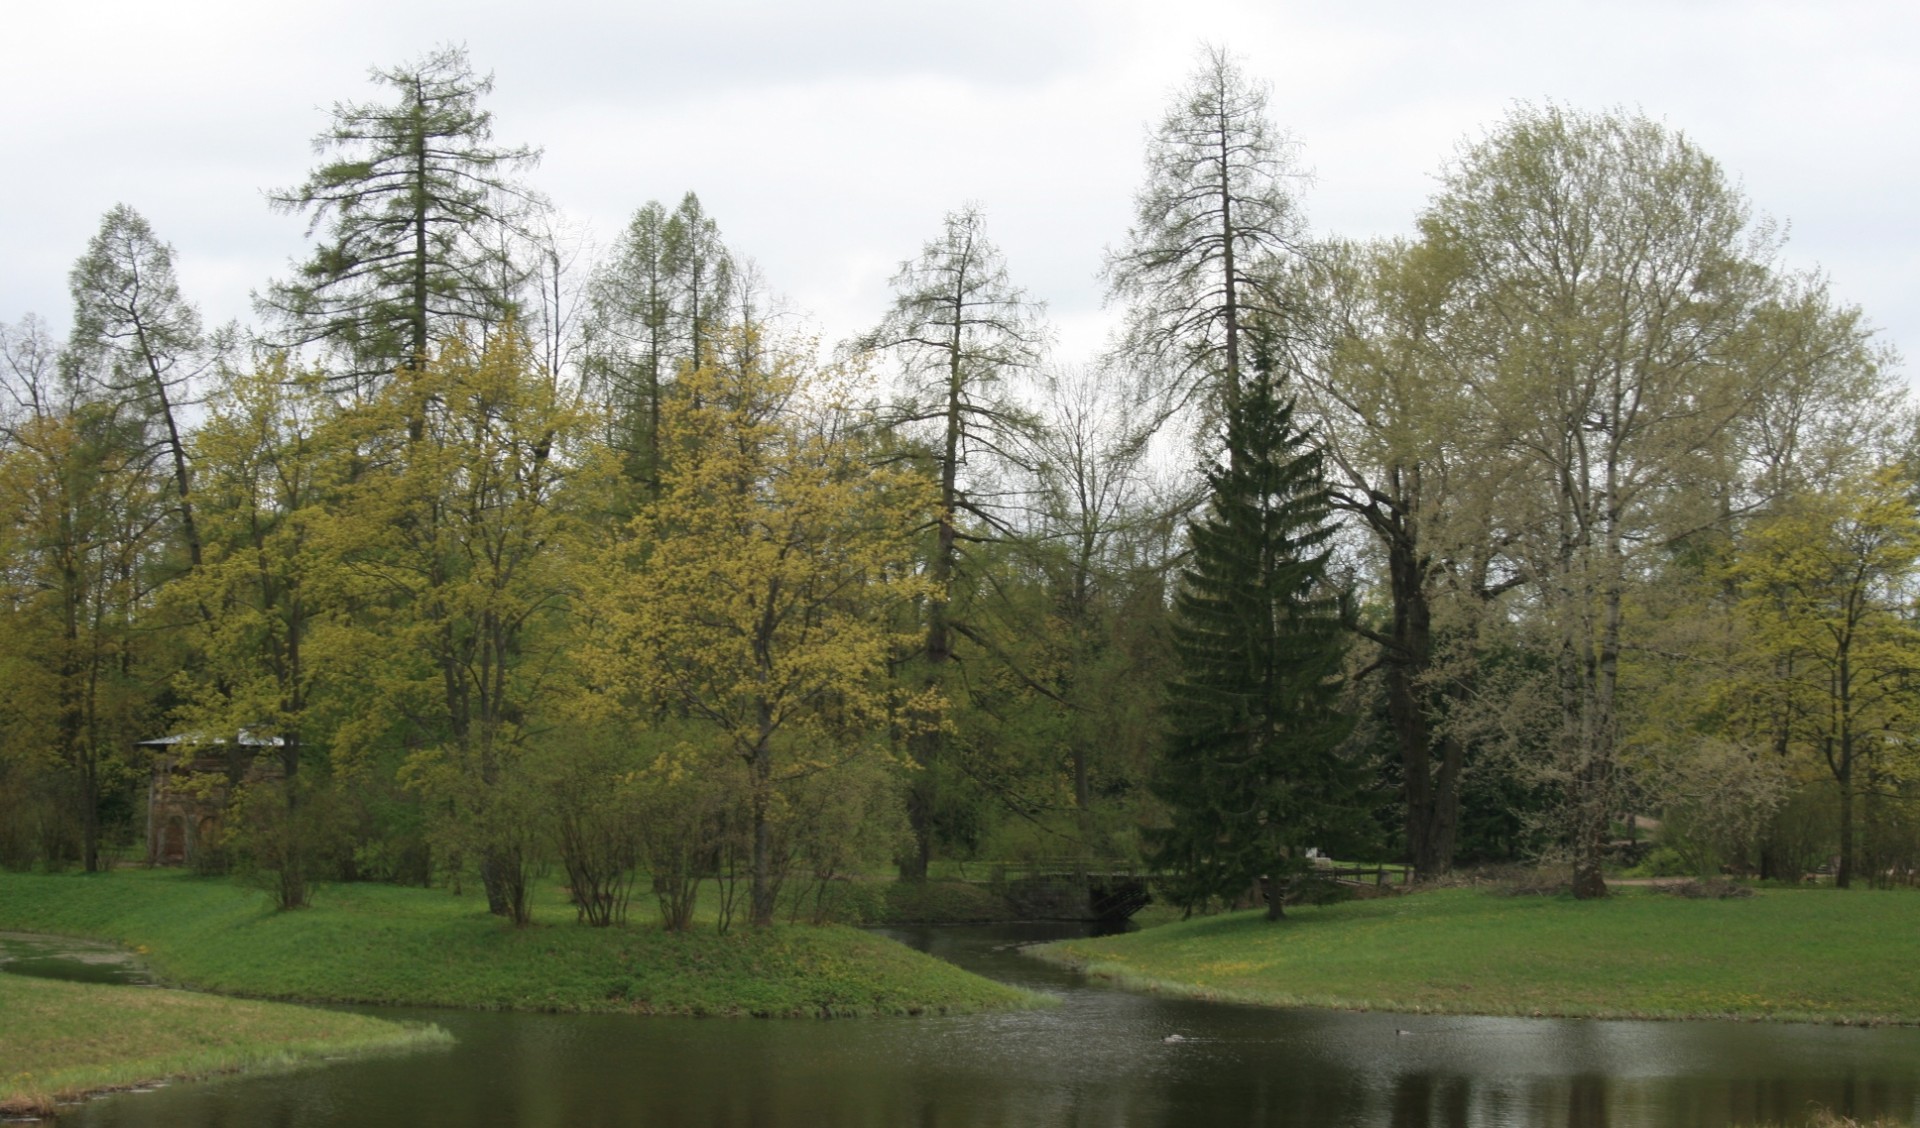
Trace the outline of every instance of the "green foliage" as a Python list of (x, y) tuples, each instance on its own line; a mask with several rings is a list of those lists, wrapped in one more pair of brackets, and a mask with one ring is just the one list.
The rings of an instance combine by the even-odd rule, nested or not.
[[(872, 467), (856, 437), (868, 421), (849, 407), (845, 373), (814, 373), (803, 359), (744, 344), (681, 378), (681, 390), (662, 418), (663, 445), (670, 451), (661, 491), (581, 577), (598, 629), (581, 641), (575, 659), (589, 691), (579, 708), (588, 718), (680, 718), (653, 774), (670, 782), (728, 762), (724, 802), (700, 804), (725, 821), (744, 817), (741, 835), (721, 834), (712, 845), (721, 877), (745, 875), (749, 888), (748, 916), (757, 926), (771, 923), (780, 886), (810, 827), (840, 822), (816, 818), (826, 797), (814, 780), (838, 780), (842, 799), (863, 806), (859, 761), (889, 756), (888, 736), (908, 707), (886, 676), (888, 659), (903, 646), (894, 624), (895, 610), (931, 594), (930, 582), (911, 568), (915, 536), (932, 506), (927, 482), (903, 467)], [(679, 837), (689, 858), (708, 852)], [(735, 849), (747, 856), (742, 869), (727, 858)], [(704, 823), (696, 808), (677, 818)]]
[(0, 551), (6, 561), (10, 595), (0, 615), (9, 678), (0, 689), (0, 740), (8, 788), (20, 788), (26, 800), (8, 839), (39, 838), (33, 853), (50, 862), (78, 861), (90, 871), (106, 863), (102, 851), (129, 828), (102, 822), (117, 809), (124, 818), (132, 811), (114, 797), (129, 788), (143, 766), (132, 761), (132, 745), (156, 714), (158, 674), (149, 663), (164, 651), (144, 618), (151, 588), (165, 572), (164, 486), (153, 465), (144, 416), (69, 372), (56, 375), (52, 351), (31, 340), (7, 345), (6, 389), (18, 406), (7, 419), (0, 457)]
[(1153, 788), (1169, 808), (1173, 825), (1151, 833), (1154, 863), (1172, 874), (1165, 891), (1178, 903), (1191, 906), (1239, 894), (1264, 877), (1271, 915), (1280, 916), (1286, 884), (1307, 867), (1307, 848), (1347, 848), (1364, 824), (1358, 768), (1341, 753), (1353, 721), (1341, 708), (1341, 677), (1346, 648), (1343, 595), (1326, 577), (1333, 526), (1318, 453), (1292, 424), (1292, 406), (1277, 403), (1271, 372), (1264, 369), (1229, 413), (1225, 461), (1210, 473), (1211, 497), (1205, 519), (1190, 526), (1193, 556), (1174, 601), (1173, 641), (1180, 674), (1168, 686), (1168, 742)]
[(589, 284), (590, 324), (586, 337), (585, 376), (597, 385), (608, 410), (606, 442), (618, 455), (625, 473), (651, 497), (658, 497), (664, 460), (660, 444), (661, 408), (681, 370), (694, 368), (711, 355), (737, 313), (733, 299), (750, 297), (751, 278), (744, 278), (696, 195), (689, 191), (671, 214), (656, 200), (638, 209)]
[(289, 281), (270, 286), (260, 309), (284, 321), (293, 344), (320, 342), (348, 362), (341, 380), (381, 381), (397, 367), (418, 367), (438, 340), (503, 321), (511, 311), (517, 268), (505, 250), (538, 199), (512, 176), (538, 159), (537, 150), (492, 145), (492, 116), (479, 103), (491, 91), (492, 78), (475, 74), (462, 47), (444, 47), (404, 66), (373, 70), (371, 78), (395, 92), (393, 104), (336, 102), (331, 126), (316, 139), (316, 149), (338, 153), (298, 187), (270, 194), (275, 209), (309, 217), (308, 234), (326, 225), (329, 236)]

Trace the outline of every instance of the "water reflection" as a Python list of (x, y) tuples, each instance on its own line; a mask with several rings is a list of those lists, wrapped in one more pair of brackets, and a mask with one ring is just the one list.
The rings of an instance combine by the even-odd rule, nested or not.
[(1802, 1122), (1811, 1106), (1912, 1119), (1920, 1109), (1920, 1031), (1750, 1024), (1590, 1022), (1281, 1011), (1170, 1000), (1105, 989), (1018, 954), (1016, 943), (1063, 933), (1057, 928), (1026, 926), (908, 931), (898, 936), (970, 968), (1059, 996), (1060, 1006), (1039, 1012), (954, 1018), (791, 1022), (432, 1012), (460, 1041), (453, 1048), (273, 1076), (190, 1085), (95, 1102), (61, 1121), (87, 1126), (288, 1125), (722, 1126), (728, 1128), (921, 1125), (930, 1128), (1243, 1125), (1438, 1128), (1529, 1126), (1743, 1125)]

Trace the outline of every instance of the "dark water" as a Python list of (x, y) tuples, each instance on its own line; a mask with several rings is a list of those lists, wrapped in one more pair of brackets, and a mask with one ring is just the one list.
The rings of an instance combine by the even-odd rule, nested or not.
[(23, 933), (0, 932), (0, 972), (80, 982), (125, 985), (144, 985), (152, 982), (135, 955), (119, 947), (79, 939)]
[(95, 1101), (61, 1118), (62, 1125), (111, 1126), (725, 1126), (729, 1128), (1073, 1126), (1574, 1126), (1799, 1124), (1816, 1107), (1910, 1120), (1920, 1113), (1920, 1028), (1854, 1029), (1796, 1025), (1487, 1019), (1271, 1010), (1161, 999), (1100, 988), (1018, 954), (1014, 944), (1071, 934), (1069, 928), (1026, 925), (898, 931), (893, 936), (972, 969), (1056, 995), (1061, 1005), (1038, 1012), (953, 1018), (798, 1021), (704, 1020), (447, 1012), (378, 1012), (439, 1022), (459, 1039), (455, 1047), (282, 1074), (190, 1084)]

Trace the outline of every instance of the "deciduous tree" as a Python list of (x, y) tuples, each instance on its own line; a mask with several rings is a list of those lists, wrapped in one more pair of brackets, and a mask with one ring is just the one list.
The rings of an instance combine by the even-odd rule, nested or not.
[(1856, 873), (1857, 802), (1868, 766), (1883, 779), (1912, 781), (1920, 763), (1905, 743), (1920, 712), (1912, 676), (1920, 666), (1920, 632), (1910, 620), (1920, 560), (1920, 518), (1913, 509), (1912, 483), (1890, 468), (1828, 491), (1794, 498), (1742, 534), (1731, 567), (1749, 648), (1746, 675), (1727, 687), (1730, 718), (1762, 748), (1770, 743), (1822, 766), (1831, 779), (1838, 797), (1839, 841), (1836, 886), (1849, 887)]
[(1772, 229), (1757, 223), (1717, 163), (1681, 135), (1642, 117), (1522, 106), (1486, 139), (1466, 148), (1421, 221), (1424, 238), (1461, 262), (1458, 301), (1469, 314), (1450, 326), (1448, 348), (1474, 398), (1474, 413), (1494, 428), (1527, 484), (1503, 518), (1515, 562), (1552, 632), (1560, 717), (1555, 771), (1564, 791), (1576, 897), (1605, 895), (1601, 864), (1616, 793), (1620, 661), (1628, 593), (1645, 550), (1724, 518), (1732, 438), (1766, 386), (1795, 356), (1748, 332), (1778, 293)]
[(181, 536), (191, 566), (200, 565), (202, 549), (192, 499), (192, 474), (181, 411), (191, 403), (190, 381), (205, 367), (205, 341), (197, 311), (182, 298), (173, 268), (173, 248), (156, 237), (147, 221), (132, 208), (122, 203), (109, 210), (68, 280), (74, 303), (74, 323), (66, 354), (76, 379), (95, 381), (106, 395), (125, 400), (136, 416), (145, 416), (158, 431), (154, 444), (170, 460)]
[(645, 716), (659, 710), (688, 717), (701, 726), (689, 740), (727, 753), (744, 768), (750, 855), (750, 920), (759, 926), (773, 922), (792, 784), (833, 772), (854, 757), (883, 754), (899, 703), (884, 673), (899, 644), (891, 615), (900, 603), (931, 596), (930, 581), (912, 567), (917, 536), (930, 514), (932, 499), (925, 479), (903, 467), (875, 467), (866, 460), (857, 425), (829, 386), (793, 357), (769, 354), (765, 365), (736, 369), (708, 365), (684, 375), (684, 395), (671, 398), (661, 420), (664, 443), (670, 451), (660, 499), (644, 508), (615, 555), (595, 604), (605, 630), (584, 665), (601, 673), (600, 685)]
[(690, 191), (671, 214), (657, 200), (636, 211), (608, 259), (596, 273), (591, 287), (590, 368), (608, 402), (611, 442), (622, 454), (629, 476), (656, 497), (660, 486), (661, 461), (658, 438), (663, 397), (680, 370), (705, 362), (721, 326), (734, 314), (730, 307), (740, 290), (734, 257), (722, 243), (716, 222), (705, 213), (697, 197)]
[[(997, 467), (1020, 463), (1033, 420), (1010, 391), (1011, 377), (1038, 364), (1046, 337), (1040, 307), (1012, 283), (999, 250), (985, 235), (980, 211), (969, 207), (947, 215), (941, 235), (926, 245), (918, 258), (904, 262), (894, 279), (895, 303), (887, 320), (860, 343), (867, 350), (890, 350), (901, 360), (906, 394), (892, 414), (893, 427), (923, 442), (938, 497), (928, 571), (935, 595), (925, 603), (924, 657), (927, 687), (940, 688), (955, 654), (955, 632), (969, 629), (955, 620), (956, 572), (966, 566), (965, 541), (1005, 534), (1007, 512), (990, 491)], [(917, 777), (908, 805), (917, 847), (902, 863), (903, 877), (924, 878), (932, 848), (946, 733), (938, 724), (920, 725), (913, 753), (926, 770)]]

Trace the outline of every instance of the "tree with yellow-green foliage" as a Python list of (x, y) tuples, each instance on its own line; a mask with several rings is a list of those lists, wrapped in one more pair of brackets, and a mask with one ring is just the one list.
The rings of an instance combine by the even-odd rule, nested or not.
[(343, 673), (326, 636), (339, 637), (341, 615), (352, 595), (351, 578), (332, 549), (333, 509), (350, 469), (336, 405), (322, 390), (319, 373), (293, 371), (279, 360), (229, 378), (194, 437), (192, 452), (200, 473), (202, 564), (167, 586), (162, 599), (177, 607), (197, 660), (175, 680), (183, 701), (175, 717), (185, 731), (229, 735), (242, 730), (279, 741), (280, 781), (259, 787), (248, 798), (249, 817), (230, 828), (245, 837), (249, 862), (271, 873), (282, 908), (304, 906), (318, 860), (314, 828), (301, 798), (307, 787), (300, 771), (314, 736), (315, 690), (340, 682)]
[(1914, 781), (1916, 762), (1907, 737), (1920, 722), (1920, 699), (1912, 680), (1920, 665), (1920, 630), (1911, 617), (1920, 577), (1920, 522), (1911, 499), (1912, 482), (1891, 469), (1816, 494), (1795, 498), (1745, 532), (1729, 570), (1746, 641), (1744, 673), (1730, 695), (1736, 724), (1770, 742), (1781, 753), (1807, 760), (1830, 776), (1837, 790), (1839, 825), (1837, 886), (1848, 887), (1856, 871), (1856, 802), (1869, 779), (1884, 787)]
[(356, 585), (355, 640), (339, 657), (358, 672), (357, 685), (343, 689), (360, 707), (335, 733), (337, 757), (398, 741), (411, 751), (406, 775), (438, 811), (441, 841), (452, 857), (477, 859), (492, 911), (525, 924), (529, 883), (543, 837), (521, 767), (536, 717), (559, 689), (551, 674), (563, 649), (563, 618), (571, 592), (565, 552), (578, 531), (569, 491), (588, 487), (600, 463), (587, 443), (588, 417), (531, 358), (525, 340), (509, 328), (478, 349), (452, 341), (419, 369), (402, 369), (348, 420), (359, 466), (330, 526), (329, 541)]
[(750, 875), (749, 920), (758, 926), (772, 923), (797, 793), (830, 785), (860, 759), (890, 755), (891, 732), (903, 714), (887, 664), (910, 645), (888, 613), (895, 605), (931, 595), (928, 579), (913, 567), (919, 534), (929, 521), (934, 499), (926, 479), (906, 469), (872, 465), (865, 456), (860, 416), (845, 406), (840, 374), (817, 372), (797, 356), (755, 347), (733, 351), (758, 363), (708, 363), (684, 376), (662, 412), (661, 445), (667, 456), (659, 499), (645, 506), (609, 553), (592, 607), (599, 629), (580, 657), (602, 696), (634, 714), (672, 720), (680, 756), (696, 765), (715, 753), (733, 761), (741, 771)]
[(86, 871), (104, 868), (102, 806), (136, 771), (127, 754), (154, 712), (153, 637), (139, 621), (158, 579), (155, 564), (164, 556), (165, 486), (148, 453), (144, 417), (55, 367), (55, 351), (32, 323), (15, 332), (0, 332), (0, 381), (9, 399), (0, 417), (0, 551), (9, 596), (0, 608), (0, 672), (0, 784), (16, 774), (36, 795), (32, 804), (58, 814), (39, 828), (38, 854), (52, 862), (66, 861), (75, 847)]

